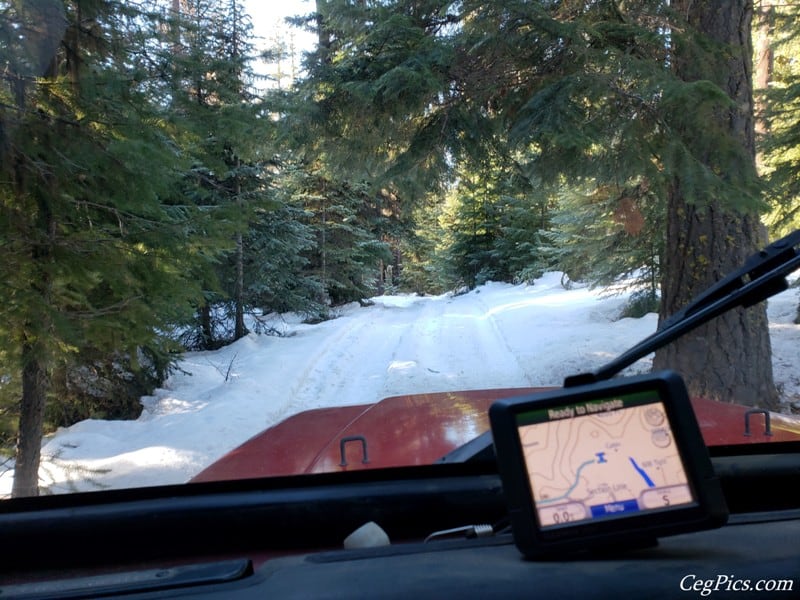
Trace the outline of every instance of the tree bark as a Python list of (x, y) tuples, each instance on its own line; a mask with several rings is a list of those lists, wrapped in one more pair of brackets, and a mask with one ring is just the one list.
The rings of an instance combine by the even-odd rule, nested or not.
[[(44, 415), (48, 386), (48, 347), (52, 333), (47, 311), (51, 306), (51, 285), (49, 266), (52, 260), (51, 248), (56, 236), (56, 221), (52, 211), (48, 194), (56, 191), (48, 190), (34, 194), (37, 204), (33, 229), (23, 232), (29, 237), (31, 273), (30, 292), (39, 301), (40, 313), (36, 322), (30, 317), (18, 324), (22, 380), (12, 497), (35, 496), (39, 494), (39, 471), (44, 424)], [(35, 66), (34, 75), (52, 80), (58, 75), (54, 70), (59, 58), (59, 47), (68, 37), (64, 6), (57, 2), (46, 2), (33, 6), (29, 17), (35, 25), (31, 27), (34, 52), (28, 58)], [(21, 199), (31, 194), (29, 182), (31, 157), (13, 148), (10, 156), (4, 158), (14, 165), (13, 187), (15, 195)], [(27, 89), (22, 83), (15, 93), (18, 111), (24, 113), (28, 104)], [(77, 89), (76, 74), (72, 70), (73, 89)], [(17, 72), (20, 81), (34, 79)], [(74, 49), (78, 51), (76, 39)]]
[(327, 53), (331, 47), (331, 38), (330, 33), (325, 24), (324, 13), (326, 5), (326, 0), (315, 0), (316, 14), (316, 19), (318, 43), (318, 49), (326, 51), (322, 59), (327, 63), (330, 59), (330, 57)]
[(236, 249), (235, 253), (236, 271), (236, 277), (234, 289), (235, 320), (234, 329), (234, 338), (237, 340), (245, 336), (248, 332), (245, 324), (244, 317), (244, 247), (243, 236), (241, 232), (237, 232), (235, 237)]
[(25, 344), (22, 350), (23, 369), (22, 374), (22, 396), (16, 454), (14, 479), (12, 489), (12, 497), (38, 496), (39, 492), (38, 472), (40, 463), (44, 416), (48, 381), (46, 368), (34, 344)]
[[(769, 132), (769, 122), (766, 115), (767, 105), (766, 94), (772, 77), (774, 61), (774, 53), (771, 45), (774, 27), (774, 0), (761, 0), (757, 5), (756, 12), (757, 38), (755, 53), (754, 91), (755, 95), (755, 134), (760, 137), (766, 136)], [(759, 152), (756, 156), (759, 172), (763, 172), (762, 157)]]
[(199, 317), (203, 349), (213, 349), (215, 342), (212, 320), (211, 307), (209, 303), (206, 300), (199, 309)]
[[(771, 408), (776, 408), (778, 397), (772, 374), (771, 351), (765, 302), (754, 307), (732, 311), (696, 330), (656, 353), (653, 368), (673, 368), (683, 375), (691, 394), (724, 401)], [(668, 200), (667, 246), (662, 283), (662, 303), (660, 316), (662, 320), (681, 308), (700, 292), (740, 265), (766, 242), (766, 232), (757, 214), (739, 211), (715, 201), (698, 204), (686, 203), (680, 180), (675, 180), (670, 190)], [(734, 100), (734, 107), (718, 115), (718, 125), (726, 128), (752, 161), (752, 167), (755, 172), (755, 160), (751, 25), (753, 5), (746, 0), (729, 0), (725, 2), (678, 0), (672, 5), (694, 28), (727, 48), (726, 56), (712, 65), (699, 65), (689, 60), (683, 61), (678, 48), (674, 67), (678, 76), (687, 81), (709, 76)], [(713, 156), (703, 156), (707, 164), (727, 176)]]
[[(48, 267), (52, 260), (52, 248), (56, 235), (56, 221), (52, 213), (48, 198), (42, 195), (38, 199), (37, 223), (40, 242), (31, 249), (31, 261), (35, 267), (32, 273), (39, 273), (30, 283), (32, 295), (39, 299), (42, 310), (37, 322), (26, 321), (21, 329), (21, 343), (22, 392), (15, 463), (15, 470), (12, 497), (38, 495), (38, 475), (41, 453), (44, 417), (48, 386), (49, 347), (52, 335), (51, 320), (47, 312), (52, 306), (52, 284)], [(17, 181), (19, 194), (25, 189), (25, 176), (20, 174)]]
[[(731, 311), (690, 333), (656, 353), (654, 368), (673, 368), (683, 375), (692, 394), (722, 401), (776, 409), (777, 395), (772, 376), (771, 348), (765, 307), (763, 303), (753, 307)], [(717, 207), (709, 207), (704, 210), (683, 202), (678, 188), (670, 193), (668, 223), (668, 250), (665, 258), (661, 313), (662, 319), (679, 310), (701, 291), (741, 265), (747, 257), (763, 244), (762, 229), (757, 216), (732, 214)]]

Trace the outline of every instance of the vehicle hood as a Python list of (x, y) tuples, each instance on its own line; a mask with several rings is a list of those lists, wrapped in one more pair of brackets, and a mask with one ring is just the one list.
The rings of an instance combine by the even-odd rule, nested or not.
[[(524, 395), (553, 388), (505, 388), (405, 395), (386, 398), (376, 403), (315, 409), (296, 414), (258, 434), (227, 454), (194, 477), (193, 482), (226, 480), (430, 464), (434, 463), (450, 452), (489, 430), (488, 407), (498, 399)], [(692, 404), (706, 444), (712, 446), (792, 441), (800, 442), (800, 417), (756, 410), (742, 406), (694, 397)], [(768, 417), (769, 431), (765, 428)], [(746, 418), (750, 425), (746, 431)]]

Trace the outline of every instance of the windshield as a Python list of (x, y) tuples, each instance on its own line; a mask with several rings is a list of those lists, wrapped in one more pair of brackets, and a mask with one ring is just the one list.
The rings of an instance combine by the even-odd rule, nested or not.
[[(732, 6), (717, 24), (675, 2), (497, 2), (298, 0), (279, 3), (235, 0), (0, 1), (0, 246), (0, 498), (435, 463), (488, 430), (487, 408), (493, 401), (563, 384), (566, 377), (596, 370), (651, 334), (668, 318), (767, 244), (800, 226), (797, 189), (798, 80), (796, 7), (783, 5), (760, 12)], [(800, 441), (800, 296), (795, 272), (787, 289), (754, 306), (728, 313), (626, 368), (624, 375), (673, 368), (683, 375), (708, 446)], [(755, 407), (772, 413), (752, 416), (745, 431), (745, 412)]]

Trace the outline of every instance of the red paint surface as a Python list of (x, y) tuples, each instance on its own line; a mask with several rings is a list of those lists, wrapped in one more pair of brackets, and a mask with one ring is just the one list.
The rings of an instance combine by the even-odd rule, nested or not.
[(745, 415), (751, 408), (739, 405), (703, 399), (692, 399), (693, 408), (707, 446), (717, 446), (741, 444), (779, 442), (800, 442), (800, 416), (770, 413), (769, 420), (772, 435), (765, 435), (765, 416), (761, 414), (752, 414), (749, 419), (751, 435), (745, 436)]
[(299, 413), (258, 434), (211, 465), (195, 477), (192, 481), (210, 481), (253, 477), (290, 475), (305, 473), (328, 442), (361, 414), (374, 405), (362, 405), (310, 410)]
[[(374, 404), (310, 410), (293, 416), (255, 436), (198, 474), (192, 481), (211, 481), (362, 469), (431, 464), (446, 454), (489, 429), (487, 409), (497, 399), (529, 394), (545, 388), (514, 388), (421, 394), (391, 397)], [(772, 436), (765, 435), (764, 416), (757, 414), (750, 417), (751, 436), (744, 436), (745, 413), (748, 407), (694, 398), (692, 402), (706, 444), (711, 446), (788, 441), (800, 441), (800, 417), (770, 413)], [(352, 436), (363, 436), (366, 440), (369, 463), (363, 463), (362, 444), (356, 440), (345, 445), (346, 466), (341, 466), (340, 439)]]

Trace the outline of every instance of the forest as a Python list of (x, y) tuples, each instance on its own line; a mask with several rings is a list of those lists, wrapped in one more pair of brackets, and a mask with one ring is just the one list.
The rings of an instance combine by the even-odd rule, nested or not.
[[(257, 40), (242, 0), (1, 0), (0, 5), (0, 278), (0, 453), (16, 460), (15, 495), (34, 495), (42, 435), (85, 418), (136, 418), (140, 398), (165, 378), (183, 351), (217, 348), (247, 334), (260, 315), (296, 311), (312, 322), (328, 319), (332, 307), (386, 293), (436, 294), (493, 281), (528, 283), (548, 270), (564, 272), (563, 281), (606, 285), (622, 277), (637, 277), (640, 287), (628, 309), (631, 317), (657, 311), (663, 319), (769, 240), (800, 227), (800, 3), (773, 0), (706, 2), (651, 0), (318, 0), (285, 26), (313, 31), (316, 47), (301, 53), (285, 38)], [(656, 357), (656, 364), (682, 366), (692, 392), (754, 405), (773, 406), (778, 393), (772, 382), (764, 309), (713, 324)], [(699, 339), (743, 348), (741, 355), (697, 359)]]

